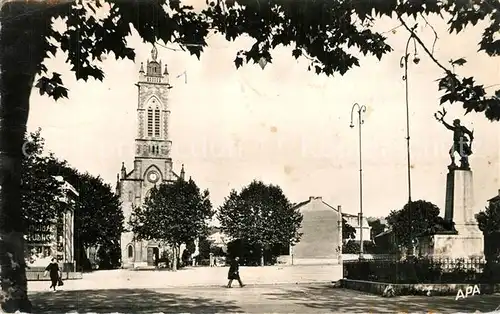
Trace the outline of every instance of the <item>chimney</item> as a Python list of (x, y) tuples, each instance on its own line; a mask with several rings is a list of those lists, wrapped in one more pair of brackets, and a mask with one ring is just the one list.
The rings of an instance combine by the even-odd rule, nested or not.
[(322, 197), (321, 196), (317, 197), (311, 196), (309, 197), (309, 201), (317, 200), (321, 201), (322, 199)]

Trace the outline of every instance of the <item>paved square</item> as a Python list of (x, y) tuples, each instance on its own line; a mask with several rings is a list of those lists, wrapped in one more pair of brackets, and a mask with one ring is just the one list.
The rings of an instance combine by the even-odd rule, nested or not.
[(472, 313), (478, 310), (482, 312), (491, 312), (500, 305), (500, 295), (482, 295), (456, 301), (453, 296), (443, 297), (397, 297), (388, 299), (354, 291), (334, 288), (325, 284), (313, 284), (303, 285), (286, 284), (282, 285), (250, 285), (243, 288), (236, 287), (229, 289), (222, 287), (185, 287), (161, 289), (137, 289), (125, 287), (121, 289), (44, 292), (31, 292), (30, 297), (34, 306), (34, 313), (64, 313), (69, 311), (106, 313), (116, 312), (125, 313), (244, 313), (395, 313), (401, 312), (422, 313), (450, 313), (465, 312)]

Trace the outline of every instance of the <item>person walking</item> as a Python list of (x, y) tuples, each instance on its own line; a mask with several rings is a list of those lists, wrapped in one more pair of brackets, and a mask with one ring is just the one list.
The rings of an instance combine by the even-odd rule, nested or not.
[(240, 287), (244, 287), (244, 285), (241, 280), (240, 278), (239, 271), (239, 257), (235, 257), (231, 262), (228, 274), (228, 279), (229, 281), (227, 285), (227, 288), (231, 288), (231, 285), (233, 280), (237, 280), (240, 286)]
[(51, 282), (51, 286), (48, 288), (50, 289), (54, 288), (53, 289), (53, 291), (56, 291), (56, 288), (62, 276), (61, 275), (59, 267), (57, 263), (56, 258), (52, 258), (50, 263), (46, 268), (44, 273), (44, 277), (46, 277), (48, 273), (50, 276)]
[(214, 267), (214, 255), (211, 251), (209, 254), (209, 263), (210, 267)]

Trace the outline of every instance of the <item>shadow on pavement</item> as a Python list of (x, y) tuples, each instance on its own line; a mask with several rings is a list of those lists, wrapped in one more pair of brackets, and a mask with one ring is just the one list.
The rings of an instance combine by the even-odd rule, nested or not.
[(478, 295), (464, 299), (456, 300), (454, 296), (441, 296), (437, 297), (417, 296), (405, 296), (390, 298), (386, 298), (379, 296), (351, 290), (334, 288), (330, 286), (311, 286), (299, 290), (289, 289), (283, 289), (279, 292), (271, 293), (267, 293), (266, 297), (270, 299), (287, 301), (293, 303), (306, 307), (315, 309), (319, 312), (346, 312), (369, 313), (395, 313), (399, 312), (414, 313), (414, 312), (425, 313), (431, 312), (436, 313), (450, 313), (465, 312), (472, 313), (476, 311), (485, 312), (490, 312), (495, 310), (500, 304), (500, 295)]
[(225, 313), (229, 312), (238, 313), (242, 313), (239, 307), (235, 306), (233, 302), (223, 302), (206, 298), (196, 297), (188, 297), (173, 293), (165, 293), (157, 292), (145, 289), (115, 289), (111, 290), (89, 290), (48, 292), (30, 293), (30, 299), (33, 305), (33, 313), (65, 313), (71, 311), (76, 311), (80, 313), (94, 312), (101, 313), (119, 312), (120, 313), (156, 313), (160, 312), (169, 313), (179, 313), (183, 312), (196, 313)]

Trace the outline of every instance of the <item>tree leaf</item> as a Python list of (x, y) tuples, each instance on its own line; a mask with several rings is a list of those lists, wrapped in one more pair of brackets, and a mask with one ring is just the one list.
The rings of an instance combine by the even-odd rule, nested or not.
[(451, 62), (454, 65), (463, 66), (467, 61), (463, 58), (460, 58)]

